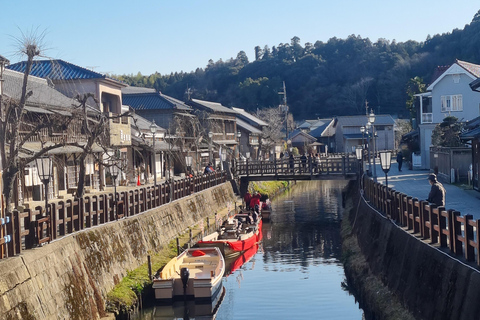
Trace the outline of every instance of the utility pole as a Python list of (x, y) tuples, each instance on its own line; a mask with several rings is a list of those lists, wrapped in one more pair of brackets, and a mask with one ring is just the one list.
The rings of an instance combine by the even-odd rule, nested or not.
[(283, 81), (283, 91), (278, 93), (279, 94), (283, 95), (283, 105), (285, 113), (285, 121), (286, 137), (286, 141), (288, 141), (288, 110), (287, 99), (286, 90), (285, 81)]
[(187, 101), (190, 101), (191, 97), (191, 94), (194, 92), (191, 90), (192, 89), (188, 87), (188, 83), (187, 86), (187, 88), (185, 92), (187, 95)]

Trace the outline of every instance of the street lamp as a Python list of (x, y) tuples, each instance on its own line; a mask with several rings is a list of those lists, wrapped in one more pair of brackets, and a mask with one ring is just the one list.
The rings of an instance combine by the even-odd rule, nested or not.
[(242, 137), (241, 131), (237, 131), (238, 144), (238, 148), (236, 149), (237, 151), (237, 158), (240, 158), (241, 152), (240, 153), (241, 141), (241, 135)]
[(356, 156), (357, 160), (359, 160), (359, 171), (360, 175), (362, 174), (363, 164), (362, 162), (363, 158), (363, 148), (361, 146), (357, 146), (356, 150), (355, 148)]
[(371, 123), (369, 122), (368, 121), (365, 127), (365, 132), (367, 136), (367, 140), (368, 156), (368, 165), (369, 167), (368, 172), (368, 176), (371, 176), (372, 174), (371, 156), (370, 139), (370, 135)]
[[(44, 157), (40, 157), (36, 159), (36, 165), (37, 167), (38, 175), (40, 179), (44, 185), (45, 195), (44, 194), (45, 202), (45, 216), (50, 218), (50, 213), (48, 209), (48, 186), (53, 169), (53, 165), (51, 157), (45, 156)], [(48, 228), (48, 236), (51, 241), (51, 233), (50, 235), (51, 228)]]
[(208, 133), (209, 141), (209, 162), (212, 163), (212, 144), (213, 132), (209, 131)]
[(155, 121), (154, 119), (149, 128), (153, 136), (153, 162), (154, 180), (154, 189), (156, 189), (157, 183), (156, 161), (156, 153), (155, 146), (156, 134), (158, 127), (155, 123)]
[(364, 135), (366, 128), (365, 130), (365, 126), (361, 126), (360, 129), (361, 134), (362, 132), (362, 148), (365, 148)]
[(226, 153), (226, 149), (224, 148), (222, 148), (221, 155), (221, 168), (222, 172), (224, 168), (224, 162), (225, 164), (227, 154)]
[(115, 219), (118, 219), (117, 210), (117, 192), (116, 185), (117, 187), (116, 180), (117, 178), (119, 173), (119, 169), (117, 165), (117, 160), (116, 158), (110, 161), (110, 173), (113, 180), (114, 188), (114, 211)]
[(375, 115), (372, 109), (369, 115), (368, 114), (368, 119), (369, 121), (372, 125), (373, 145), (373, 175), (374, 181), (377, 181), (376, 168), (376, 163), (375, 165), (376, 159), (376, 145), (375, 128), (374, 124), (375, 120)]
[(193, 158), (192, 156), (188, 156), (188, 154), (185, 158), (186, 165), (188, 173), (191, 173), (191, 169)]
[(391, 151), (390, 151), (385, 150), (385, 151), (379, 151), (380, 157), (381, 166), (385, 174), (386, 182), (386, 186), (388, 189), (388, 173), (390, 169), (391, 163)]

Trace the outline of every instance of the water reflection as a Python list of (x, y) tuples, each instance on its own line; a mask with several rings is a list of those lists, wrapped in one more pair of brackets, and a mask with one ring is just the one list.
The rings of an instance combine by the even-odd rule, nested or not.
[(341, 192), (346, 183), (339, 181), (323, 181), (321, 182), (302, 182), (290, 191), (276, 198), (272, 203), (273, 209), (271, 222), (263, 224), (263, 242), (256, 248), (257, 252), (247, 252), (236, 261), (231, 262), (230, 269), (222, 281), (227, 292), (215, 314), (216, 319), (346, 319), (358, 320), (362, 319), (363, 313), (342, 283), (345, 279), (343, 267), (340, 261), (341, 247), (340, 226), (343, 214)]

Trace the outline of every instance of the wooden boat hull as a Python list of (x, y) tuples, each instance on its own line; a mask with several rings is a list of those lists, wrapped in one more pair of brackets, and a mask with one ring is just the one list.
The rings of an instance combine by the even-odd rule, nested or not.
[[(166, 302), (181, 298), (194, 299), (197, 301), (212, 301), (216, 297), (222, 286), (222, 278), (225, 268), (225, 263), (222, 254), (218, 248), (210, 247), (200, 249), (206, 255), (195, 257), (191, 255), (196, 251), (200, 251), (198, 248), (194, 249), (188, 249), (180, 255), (169, 262), (164, 268), (159, 277), (154, 279), (153, 283), (153, 287), (155, 294), (155, 298), (161, 301)], [(180, 272), (182, 268), (188, 268), (190, 273), (185, 290), (184, 291), (182, 279), (180, 277)]]

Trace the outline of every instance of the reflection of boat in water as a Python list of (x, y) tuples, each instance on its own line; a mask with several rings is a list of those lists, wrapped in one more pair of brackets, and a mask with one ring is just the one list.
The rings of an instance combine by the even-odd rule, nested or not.
[(250, 224), (246, 222), (248, 218), (248, 214), (244, 213), (240, 213), (230, 218), (222, 226), (220, 230), (204, 237), (202, 241), (197, 242), (196, 246), (201, 248), (206, 247), (218, 247), (226, 259), (236, 257), (257, 244), (260, 240), (259, 236), (262, 226), (262, 220), (260, 216), (255, 224)]
[(225, 268), (225, 261), (219, 249), (215, 247), (195, 249), (188, 249), (168, 262), (162, 270), (159, 276), (154, 278), (153, 283), (153, 287), (155, 294), (155, 298), (164, 301), (172, 300), (184, 297), (197, 300), (203, 300), (210, 301), (214, 299), (222, 286), (222, 278)]
[(250, 248), (246, 251), (240, 256), (239, 257), (226, 260), (226, 268), (224, 276), (226, 277), (231, 274), (233, 273), (246, 263), (251, 260), (252, 257), (257, 253), (259, 248), (259, 244), (257, 244)]
[(199, 303), (193, 300), (181, 301), (175, 301), (172, 305), (158, 306), (154, 308), (152, 320), (168, 320), (172, 319), (176, 320), (179, 319), (214, 320), (222, 302), (225, 296), (226, 289), (221, 285), (221, 291), (211, 303)]

